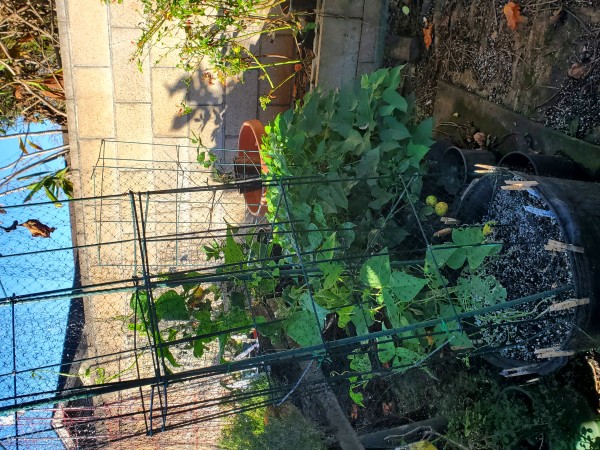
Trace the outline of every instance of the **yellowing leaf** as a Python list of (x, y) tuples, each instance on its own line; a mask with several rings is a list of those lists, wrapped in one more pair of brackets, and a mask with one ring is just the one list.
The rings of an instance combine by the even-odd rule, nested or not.
[(409, 449), (412, 450), (437, 450), (437, 447), (430, 442), (428, 441), (418, 441), (420, 442), (413, 443), (409, 445)]
[(21, 151), (25, 154), (28, 154), (28, 152), (25, 146), (25, 145), (24, 141), (20, 138), (19, 139), (19, 147)]
[(27, 143), (33, 148), (42, 152), (43, 148), (29, 140), (27, 140)]
[(433, 23), (428, 26), (429, 27), (423, 28), (424, 41), (426, 49), (429, 49), (432, 43), (432, 42)]
[(507, 20), (507, 26), (513, 30), (516, 30), (517, 24), (525, 21), (525, 19), (520, 13), (520, 6), (516, 4), (512, 1), (510, 1), (503, 7), (503, 12)]

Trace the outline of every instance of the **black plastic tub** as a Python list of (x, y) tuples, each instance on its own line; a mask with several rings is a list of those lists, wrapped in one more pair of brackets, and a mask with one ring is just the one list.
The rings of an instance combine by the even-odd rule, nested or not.
[(493, 153), (483, 150), (470, 150), (462, 149), (452, 146), (445, 150), (440, 164), (441, 174), (441, 182), (447, 192), (454, 195), (458, 193), (466, 184), (476, 176), (476, 164), (492, 165), (496, 165), (496, 158)]
[(513, 170), (539, 176), (565, 178), (572, 179), (578, 177), (578, 172), (576, 164), (564, 157), (556, 155), (548, 155), (518, 152), (510, 152), (500, 160), (499, 166)]
[[(553, 227), (557, 224), (564, 243), (583, 248), (583, 253), (569, 251), (559, 254), (568, 262), (569, 278), (573, 288), (568, 295), (578, 299), (589, 298), (589, 303), (572, 309), (572, 313), (567, 332), (558, 336), (563, 342), (557, 346), (560, 351), (575, 351), (588, 349), (597, 346), (593, 340), (600, 334), (600, 311), (598, 299), (600, 295), (600, 221), (600, 185), (595, 183), (535, 176), (519, 173), (506, 172), (500, 175), (496, 174), (486, 176), (472, 183), (463, 194), (457, 216), (464, 223), (484, 223), (490, 205), (498, 195), (505, 180), (513, 179), (515, 175), (526, 180), (537, 181), (538, 185), (531, 189), (537, 200), (551, 216)], [(527, 372), (543, 375), (557, 370), (566, 363), (567, 357), (555, 357), (536, 361), (507, 358), (498, 351), (484, 355), (487, 360), (504, 369), (527, 368)], [(543, 248), (548, 239), (542, 229), (531, 242), (518, 242), (521, 236), (508, 236), (517, 243), (506, 243), (502, 245), (522, 245), (534, 261), (538, 252), (548, 252)], [(516, 277), (507, 281), (516, 285), (532, 282)], [(518, 219), (519, 211), (505, 211), (505, 217)], [(561, 273), (548, 273), (547, 281), (559, 280)], [(545, 254), (538, 253), (545, 258), (559, 258), (551, 253)], [(523, 204), (515, 200), (516, 207), (523, 208)], [(519, 260), (516, 264), (529, 264), (528, 262)], [(549, 289), (538, 286), (539, 292)], [(540, 224), (546, 219), (536, 217)], [(563, 297), (552, 301), (566, 301)]]

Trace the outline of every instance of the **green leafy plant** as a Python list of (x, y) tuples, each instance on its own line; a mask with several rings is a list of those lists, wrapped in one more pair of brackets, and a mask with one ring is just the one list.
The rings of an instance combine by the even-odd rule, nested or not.
[[(284, 336), (301, 346), (318, 345), (324, 338), (321, 333), (329, 316), (348, 335), (365, 336), (374, 331), (395, 329), (414, 325), (414, 330), (397, 333), (391, 338), (377, 340), (375, 361), (363, 350), (352, 351), (348, 359), (351, 398), (358, 403), (363, 403), (360, 389), (371, 377), (370, 373), (383, 367), (397, 373), (417, 366), (445, 343), (455, 348), (471, 347), (472, 343), (465, 332), (443, 321), (428, 330), (432, 337), (417, 333), (417, 323), (434, 318), (449, 318), (454, 322), (458, 313), (504, 302), (507, 294), (493, 277), (483, 276), (479, 270), (487, 258), (500, 251), (500, 244), (488, 241), (481, 227), (460, 227), (452, 232), (451, 241), (423, 249), (423, 264), (399, 264), (393, 253), (409, 243), (403, 241), (410, 233), (406, 226), (417, 208), (420, 219), (433, 211), (420, 200), (421, 175), (425, 170), (423, 159), (431, 143), (432, 121), (415, 122), (412, 112), (412, 100), (403, 98), (397, 91), (402, 67), (365, 74), (357, 83), (337, 91), (309, 93), (301, 104), (279, 116), (267, 127), (260, 153), (269, 170), (266, 182), (268, 210), (267, 216), (273, 228), (273, 239), (269, 243), (236, 238), (234, 229), (230, 227), (224, 240), (204, 245), (207, 259), (224, 261), (217, 273), (228, 275), (235, 286), (242, 270), (253, 302), (265, 301), (281, 322), (261, 329), (262, 334), (276, 340)], [(224, 331), (234, 323), (249, 326), (250, 322), (242, 302), (231, 319), (222, 319), (206, 304), (190, 316), (200, 324), (195, 335)], [(171, 294), (170, 302), (184, 304), (192, 291), (185, 288), (183, 293)], [(196, 341), (193, 352), (200, 357), (206, 343), (203, 338)], [(299, 275), (289, 268), (297, 267), (298, 252), (302, 253), (304, 268)], [(215, 162), (201, 153), (198, 161), (209, 166)], [(281, 258), (270, 258), (274, 245), (281, 249)], [(441, 270), (449, 271), (456, 283), (451, 286)], [(181, 307), (181, 319), (191, 314)]]
[(28, 175), (27, 177), (23, 177), (22, 179), (31, 178), (42, 176), (40, 180), (35, 182), (28, 186), (30, 192), (24, 200), (24, 203), (29, 202), (37, 192), (44, 190), (43, 191), (50, 201), (54, 202), (57, 207), (63, 206), (62, 205), (59, 200), (61, 193), (69, 199), (73, 199), (73, 184), (69, 177), (69, 167), (64, 167), (66, 168), (48, 174), (47, 172)]
[[(221, 438), (219, 444), (221, 448), (232, 450), (287, 450), (291, 445), (295, 448), (322, 450), (326, 449), (323, 433), (295, 407), (288, 403), (278, 406), (271, 405), (265, 406), (257, 406), (269, 401), (268, 397), (262, 396), (239, 402), (246, 410), (230, 417), (222, 431)], [(264, 377), (260, 377), (251, 383), (251, 390), (269, 387)]]
[[(392, 253), (404, 245), (403, 239), (410, 234), (403, 226), (413, 214), (411, 206), (420, 204), (421, 174), (426, 171), (423, 160), (431, 143), (432, 121), (415, 122), (413, 112), (413, 100), (402, 97), (398, 92), (402, 67), (377, 71), (338, 91), (316, 91), (306, 96), (303, 103), (282, 114), (266, 127), (260, 154), (269, 169), (267, 197), (269, 221), (274, 224), (274, 240), (291, 256), (299, 249), (305, 253), (303, 259), (319, 267), (321, 277), (311, 277), (309, 284), (290, 289), (282, 296), (294, 312), (285, 323), (285, 333), (300, 345), (313, 345), (321, 342), (320, 329), (329, 314), (336, 313), (338, 326), (358, 336), (367, 335), (370, 331), (398, 328), (436, 317), (454, 317), (460, 312), (504, 301), (507, 295), (492, 277), (478, 277), (477, 270), (486, 258), (498, 252), (501, 246), (496, 243), (487, 243), (481, 227), (456, 228), (452, 233), (452, 242), (433, 246), (426, 253), (424, 267), (395, 268)], [(434, 329), (434, 342), (410, 332), (379, 342), (377, 351), (380, 363), (398, 372), (417, 365), (436, 347), (450, 341), (453, 347), (471, 347), (472, 343), (464, 332), (456, 331), (443, 322)], [(359, 353), (350, 354), (349, 369), (367, 374), (373, 369), (367, 354)], [(352, 399), (361, 405), (362, 398), (358, 388), (369, 379), (369, 375), (350, 378)], [(451, 289), (440, 271), (445, 268), (458, 273), (460, 283)], [(424, 205), (419, 212), (420, 218), (432, 213), (432, 208)], [(474, 297), (468, 292), (469, 282), (473, 282), (479, 293)], [(353, 262), (348, 255), (373, 255)], [(294, 184), (294, 179), (314, 181)]]
[[(273, 180), (289, 177), (312, 177), (323, 182), (298, 185), (286, 185), (286, 208), (282, 207), (281, 189), (268, 189), (269, 218), (274, 223), (286, 221), (288, 212), (293, 220), (300, 219), (299, 230), (302, 248), (309, 248), (328, 236), (315, 231), (322, 228), (349, 230), (337, 236), (348, 247), (352, 245), (363, 250), (388, 240), (394, 245), (399, 245), (398, 228), (392, 218), (400, 208), (393, 201), (403, 189), (399, 177), (409, 180), (412, 176), (422, 171), (423, 158), (431, 144), (432, 119), (416, 124), (412, 112), (413, 100), (404, 98), (398, 94), (401, 66), (390, 70), (383, 69), (362, 77), (360, 81), (337, 91), (315, 91), (305, 96), (303, 104), (278, 116), (266, 129), (260, 152)], [(416, 178), (409, 188), (413, 201), (419, 197), (421, 180)], [(280, 231), (290, 231), (285, 226), (279, 226)]]
[[(295, 34), (302, 31), (306, 26), (300, 21), (297, 13), (277, 13), (275, 9), (285, 2), (281, 0), (204, 0), (200, 2), (189, 0), (174, 1), (168, 0), (142, 0), (145, 21), (142, 25), (142, 34), (138, 40), (134, 58), (138, 58), (138, 64), (141, 70), (141, 62), (147, 55), (149, 44), (155, 48), (169, 40), (165, 47), (165, 54), (176, 53), (179, 57), (179, 66), (191, 75), (201, 70), (205, 70), (203, 77), (209, 85), (217, 81), (224, 84), (228, 77), (240, 77), (246, 71), (257, 70), (270, 86), (270, 91), (259, 100), (263, 108), (274, 98), (276, 90), (292, 78), (294, 73), (277, 85), (271, 78), (268, 69), (276, 66), (297, 64), (302, 62), (277, 55), (276, 61), (272, 62), (273, 56), (256, 54), (252, 48), (252, 43), (258, 36), (271, 36), (276, 39), (275, 34), (288, 30)], [(180, 110), (181, 114), (188, 114), (191, 110), (183, 103)], [(216, 74), (217, 80), (213, 80), (212, 73)], [(265, 57), (271, 57), (268, 63)]]
[(550, 448), (560, 450), (583, 448), (591, 450), (600, 448), (600, 439), (593, 437), (587, 427), (582, 427), (581, 423), (587, 421), (586, 413), (589, 409), (584, 398), (568, 383), (556, 376), (543, 377), (535, 383), (524, 387), (512, 386), (483, 370), (479, 373), (461, 373), (447, 389), (447, 393), (441, 400), (441, 413), (450, 419), (447, 434), (448, 442), (456, 442), (470, 449), (506, 449), (529, 448)]
[[(149, 333), (158, 348), (158, 353), (173, 367), (181, 367), (169, 347), (169, 343), (179, 338), (191, 338), (189, 347), (194, 357), (201, 358), (212, 342), (219, 342), (219, 357), (224, 361), (226, 345), (230, 342), (231, 333), (226, 330), (251, 328), (266, 321), (265, 317), (258, 315), (251, 317), (247, 310), (246, 293), (241, 284), (241, 278), (252, 291), (255, 297), (273, 295), (277, 277), (277, 264), (268, 258), (273, 245), (252, 239), (253, 233), (249, 233), (244, 241), (238, 242), (234, 235), (235, 229), (229, 226), (223, 242), (216, 241), (203, 247), (207, 260), (218, 260), (221, 264), (214, 275), (222, 277), (228, 288), (226, 296), (222, 292), (222, 284), (213, 284), (199, 283), (193, 280), (201, 275), (194, 271), (181, 274), (164, 274), (161, 279), (173, 288), (166, 290), (154, 290), (152, 303), (146, 291), (138, 291), (131, 296), (130, 305), (133, 314), (129, 316), (129, 329)], [(250, 267), (252, 258), (265, 261)], [(269, 330), (265, 327), (265, 334)]]

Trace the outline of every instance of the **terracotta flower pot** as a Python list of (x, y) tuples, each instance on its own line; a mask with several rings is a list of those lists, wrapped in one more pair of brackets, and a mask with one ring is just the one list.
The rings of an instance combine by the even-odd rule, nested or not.
[[(244, 122), (241, 127), (238, 140), (238, 152), (235, 161), (235, 170), (237, 179), (259, 179), (261, 174), (268, 174), (268, 168), (261, 158), (259, 149), (262, 138), (264, 134), (264, 126), (260, 121), (253, 119)], [(248, 212), (255, 216), (261, 216), (265, 214), (267, 210), (266, 193), (266, 187), (258, 187), (254, 188), (247, 188), (242, 190)]]

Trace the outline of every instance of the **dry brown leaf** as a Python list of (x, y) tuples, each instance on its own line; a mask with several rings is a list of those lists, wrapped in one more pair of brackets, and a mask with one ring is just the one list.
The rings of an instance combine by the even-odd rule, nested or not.
[(445, 228), (438, 231), (433, 234), (434, 237), (442, 237), (448, 235), (452, 233), (452, 228)]
[(568, 76), (575, 79), (579, 80), (585, 77), (589, 73), (590, 69), (590, 67), (582, 64), (580, 63), (575, 63), (569, 68), (568, 72)]
[(431, 45), (433, 40), (432, 37), (433, 28), (433, 24), (429, 24), (429, 26), (425, 28), (423, 28), (424, 41), (426, 49), (429, 49)]
[(563, 9), (559, 9), (554, 12), (550, 18), (550, 23), (555, 26), (564, 21), (565, 16), (566, 14), (564, 10)]
[(209, 86), (213, 86), (214, 84), (214, 77), (211, 73), (207, 72), (205, 72), (202, 74), (202, 78)]
[(387, 416), (391, 414), (393, 410), (393, 404), (390, 402), (383, 402), (382, 405), (382, 410), (384, 418), (386, 416)]
[(358, 405), (354, 403), (353, 403), (351, 407), (351, 409), (350, 418), (353, 420), (357, 420), (358, 418)]
[(474, 141), (478, 144), (481, 149), (482, 147), (482, 149), (486, 147), (486, 135), (482, 132), (476, 132), (473, 137)]
[(6, 232), (10, 232), (16, 230), (18, 225), (18, 221), (14, 220), (16, 221), (13, 221), (12, 225), (8, 227), (0, 226), (0, 229), (2, 229)]
[(510, 1), (503, 7), (503, 12), (507, 20), (508, 27), (512, 29), (512, 30), (516, 30), (517, 24), (525, 21), (525, 17), (521, 16), (520, 10), (520, 6), (513, 2), (514, 1)]
[(19, 225), (28, 229), (31, 233), (33, 237), (37, 237), (50, 238), (51, 233), (55, 231), (55, 228), (47, 226), (36, 219), (31, 219)]

